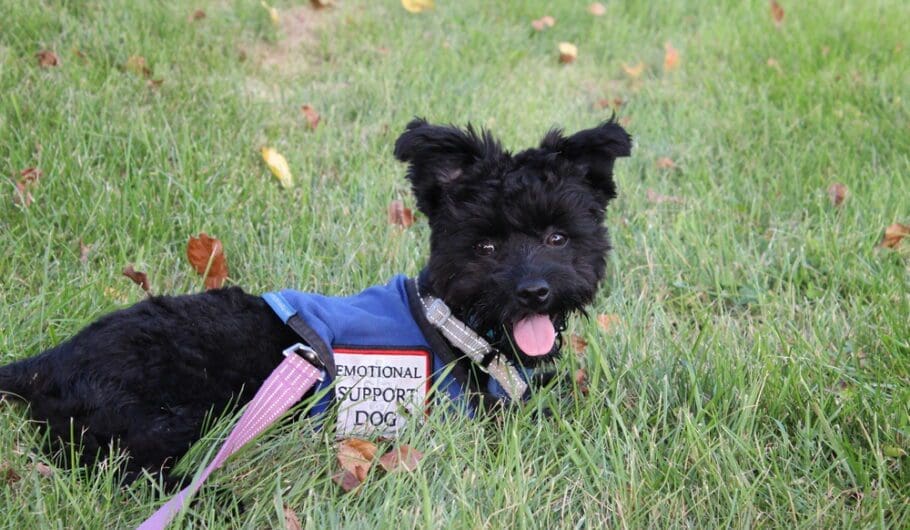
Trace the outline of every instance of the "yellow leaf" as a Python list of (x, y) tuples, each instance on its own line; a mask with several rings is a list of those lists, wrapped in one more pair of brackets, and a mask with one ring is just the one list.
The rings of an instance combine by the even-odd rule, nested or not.
[(417, 13), (434, 8), (434, 0), (401, 0), (402, 7), (408, 11), (412, 13)]
[(271, 171), (280, 182), (283, 188), (287, 189), (294, 187), (293, 178), (286, 160), (282, 155), (272, 148), (268, 147), (262, 147), (261, 152), (263, 159)]
[(277, 9), (269, 5), (263, 0), (261, 0), (261, 4), (264, 9), (266, 9), (273, 24), (278, 25), (280, 24), (280, 18), (279, 13)]
[(639, 78), (642, 74), (645, 68), (644, 62), (639, 62), (635, 65), (631, 66), (623, 62), (622, 67), (624, 71), (630, 78), (635, 79)]
[(560, 56), (560, 62), (565, 63), (569, 63), (573, 62), (576, 58), (578, 53), (578, 49), (574, 44), (567, 42), (560, 42), (558, 45)]

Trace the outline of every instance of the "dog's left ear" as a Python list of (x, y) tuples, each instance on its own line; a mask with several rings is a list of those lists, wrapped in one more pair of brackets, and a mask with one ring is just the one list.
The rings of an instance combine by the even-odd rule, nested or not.
[(501, 152), (501, 147), (489, 133), (477, 133), (470, 125), (465, 129), (449, 126), (432, 125), (418, 118), (408, 124), (406, 130), (396, 141), (394, 153), (398, 160), (410, 163), (407, 175), (417, 200), (417, 206), (426, 216), (431, 216), (441, 203), (445, 195), (467, 178), (472, 167), (480, 161), (492, 158)]
[(611, 119), (594, 128), (580, 131), (566, 138), (560, 130), (552, 130), (545, 136), (540, 145), (541, 149), (554, 152), (559, 156), (572, 162), (582, 169), (589, 184), (602, 193), (606, 201), (616, 197), (616, 188), (612, 177), (615, 158), (631, 156), (632, 138), (621, 126)]

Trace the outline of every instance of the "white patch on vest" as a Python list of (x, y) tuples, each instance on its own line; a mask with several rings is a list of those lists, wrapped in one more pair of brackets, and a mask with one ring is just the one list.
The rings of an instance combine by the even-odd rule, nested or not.
[(337, 369), (335, 394), (338, 405), (338, 416), (336, 430), (336, 437), (379, 435), (393, 438), (407, 423), (408, 419), (421, 418), (424, 414), (429, 386), (429, 354), (423, 351), (413, 350), (392, 352), (381, 350), (353, 350), (347, 351), (336, 349), (334, 357)]

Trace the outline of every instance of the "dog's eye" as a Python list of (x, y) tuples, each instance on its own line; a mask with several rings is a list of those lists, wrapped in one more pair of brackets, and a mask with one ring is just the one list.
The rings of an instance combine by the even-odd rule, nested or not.
[(475, 244), (474, 247), (475, 253), (481, 256), (487, 256), (492, 255), (495, 251), (495, 246), (492, 241), (485, 240)]
[(546, 245), (553, 247), (561, 247), (566, 245), (568, 241), (567, 236), (559, 232), (555, 232), (548, 235), (545, 241)]

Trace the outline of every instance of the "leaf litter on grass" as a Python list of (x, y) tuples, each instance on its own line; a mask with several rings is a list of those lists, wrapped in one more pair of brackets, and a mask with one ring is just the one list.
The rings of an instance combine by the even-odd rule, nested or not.
[(200, 233), (197, 237), (190, 237), (186, 249), (188, 260), (197, 273), (204, 276), (204, 282), (207, 289), (213, 289), (222, 287), (229, 273), (222, 242), (218, 239), (211, 237), (204, 233)]

